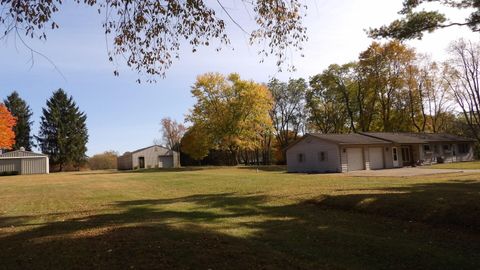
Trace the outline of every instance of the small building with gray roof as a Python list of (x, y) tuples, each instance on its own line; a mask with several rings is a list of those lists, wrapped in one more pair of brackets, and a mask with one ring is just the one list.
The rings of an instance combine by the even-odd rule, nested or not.
[(49, 174), (49, 160), (48, 156), (40, 153), (36, 153), (27, 151), (23, 148), (22, 149), (4, 153), (0, 155), (0, 175), (23, 174), (21, 175), (30, 174)]
[(118, 170), (134, 170), (139, 169), (162, 168), (176, 168), (180, 167), (180, 157), (178, 152), (172, 150), (167, 148), (160, 145), (153, 145), (148, 147), (147, 147), (136, 150), (132, 152), (126, 152), (121, 156), (117, 158), (117, 166)]
[(287, 171), (292, 172), (344, 172), (360, 170), (371, 170), (447, 162), (469, 161), (474, 159), (473, 147), (474, 139), (447, 134), (412, 133), (367, 132), (363, 133), (341, 134), (325, 134), (311, 133), (292, 144), (287, 149)]

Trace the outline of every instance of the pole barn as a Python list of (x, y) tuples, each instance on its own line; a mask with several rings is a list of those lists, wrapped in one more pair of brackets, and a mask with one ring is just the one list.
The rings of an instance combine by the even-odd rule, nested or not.
[(49, 159), (47, 155), (32, 152), (21, 149), (19, 150), (8, 152), (0, 155), (0, 175), (3, 174), (49, 174)]

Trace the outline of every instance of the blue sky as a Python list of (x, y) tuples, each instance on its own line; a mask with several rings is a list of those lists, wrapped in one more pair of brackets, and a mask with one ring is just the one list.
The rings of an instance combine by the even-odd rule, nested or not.
[[(306, 0), (309, 7), (305, 23), (308, 29), (309, 41), (305, 45), (304, 58), (294, 57), (293, 61), (298, 70), (294, 73), (278, 73), (274, 57), (260, 64), (256, 48), (248, 46), (248, 41), (241, 31), (230, 24), (228, 32), (233, 44), (218, 53), (212, 48), (203, 48), (192, 54), (188, 45), (182, 49), (180, 57), (167, 72), (167, 77), (152, 84), (146, 83), (138, 84), (136, 72), (128, 69), (123, 63), (119, 62), (120, 77), (113, 76), (114, 67), (107, 59), (107, 50), (102, 27), (102, 16), (93, 8), (80, 8), (75, 4), (65, 4), (63, 10), (55, 17), (61, 29), (48, 32), (48, 40), (44, 42), (26, 39), (28, 44), (51, 59), (65, 77), (60, 75), (49, 62), (36, 54), (33, 65), (29, 62), (30, 54), (20, 42), (11, 38), (0, 43), (0, 97), (2, 101), (12, 90), (17, 90), (32, 108), (34, 124), (33, 133), (37, 133), (41, 109), (54, 90), (62, 88), (72, 95), (79, 106), (88, 116), (87, 124), (90, 137), (88, 154), (92, 155), (109, 149), (122, 153), (152, 144), (153, 139), (160, 137), (160, 119), (169, 116), (181, 122), (193, 104), (190, 89), (197, 75), (207, 72), (238, 73), (244, 78), (266, 83), (272, 76), (284, 79), (302, 77), (307, 78), (320, 72), (330, 64), (347, 62), (355, 59), (371, 42), (364, 33), (363, 29), (387, 23), (396, 17), (402, 1), (368, 0), (363, 1), (347, 0)], [(434, 59), (445, 59), (445, 49), (452, 40), (462, 37), (479, 40), (477, 36), (462, 28), (454, 28), (427, 35), (422, 41), (408, 42), (420, 52), (431, 54)], [(224, 3), (239, 22), (248, 27), (251, 23), (241, 4), (232, 0)]]

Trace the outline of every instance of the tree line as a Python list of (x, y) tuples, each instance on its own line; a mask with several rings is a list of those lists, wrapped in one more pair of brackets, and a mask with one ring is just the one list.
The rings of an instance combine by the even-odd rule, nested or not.
[(0, 148), (4, 150), (18, 150), (22, 148), (30, 152), (33, 147), (38, 147), (42, 153), (49, 155), (51, 170), (63, 171), (67, 169), (79, 169), (86, 161), (86, 156), (88, 137), (88, 130), (86, 124), (87, 115), (79, 109), (72, 97), (67, 94), (63, 89), (57, 89), (47, 101), (40, 118), (40, 128), (37, 135), (33, 135), (31, 131), (33, 113), (29, 105), (19, 95), (16, 91), (12, 92), (0, 105), (0, 137), (1, 139)]
[(383, 43), (374, 42), (353, 61), (348, 63), (331, 65), (320, 73), (305, 79), (290, 79), (286, 83), (274, 78), (265, 84), (241, 79), (238, 74), (223, 75), (216, 73), (209, 73), (199, 76), (191, 91), (196, 103), (185, 119), (191, 124), (179, 142), (183, 153), (182, 164), (205, 164), (220, 165), (285, 163), (285, 148), (306, 132), (339, 133), (378, 131), (389, 132), (415, 132), (450, 133), (475, 138), (480, 142), (480, 83), (479, 79), (480, 65), (480, 44), (462, 40), (454, 41), (448, 49), (449, 59), (443, 62), (434, 61), (431, 57), (417, 53), (414, 49), (397, 40)]

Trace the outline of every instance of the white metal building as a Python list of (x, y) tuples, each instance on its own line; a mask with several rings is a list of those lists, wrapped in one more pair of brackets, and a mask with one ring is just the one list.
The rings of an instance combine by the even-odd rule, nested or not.
[(0, 174), (49, 174), (49, 160), (48, 156), (43, 154), (26, 151), (23, 149), (9, 152), (0, 155)]
[(131, 152), (127, 152), (125, 153), (117, 159), (117, 168), (120, 170), (145, 169), (156, 168), (175, 168), (180, 167), (179, 153), (162, 146), (158, 145), (155, 145), (147, 147)]

